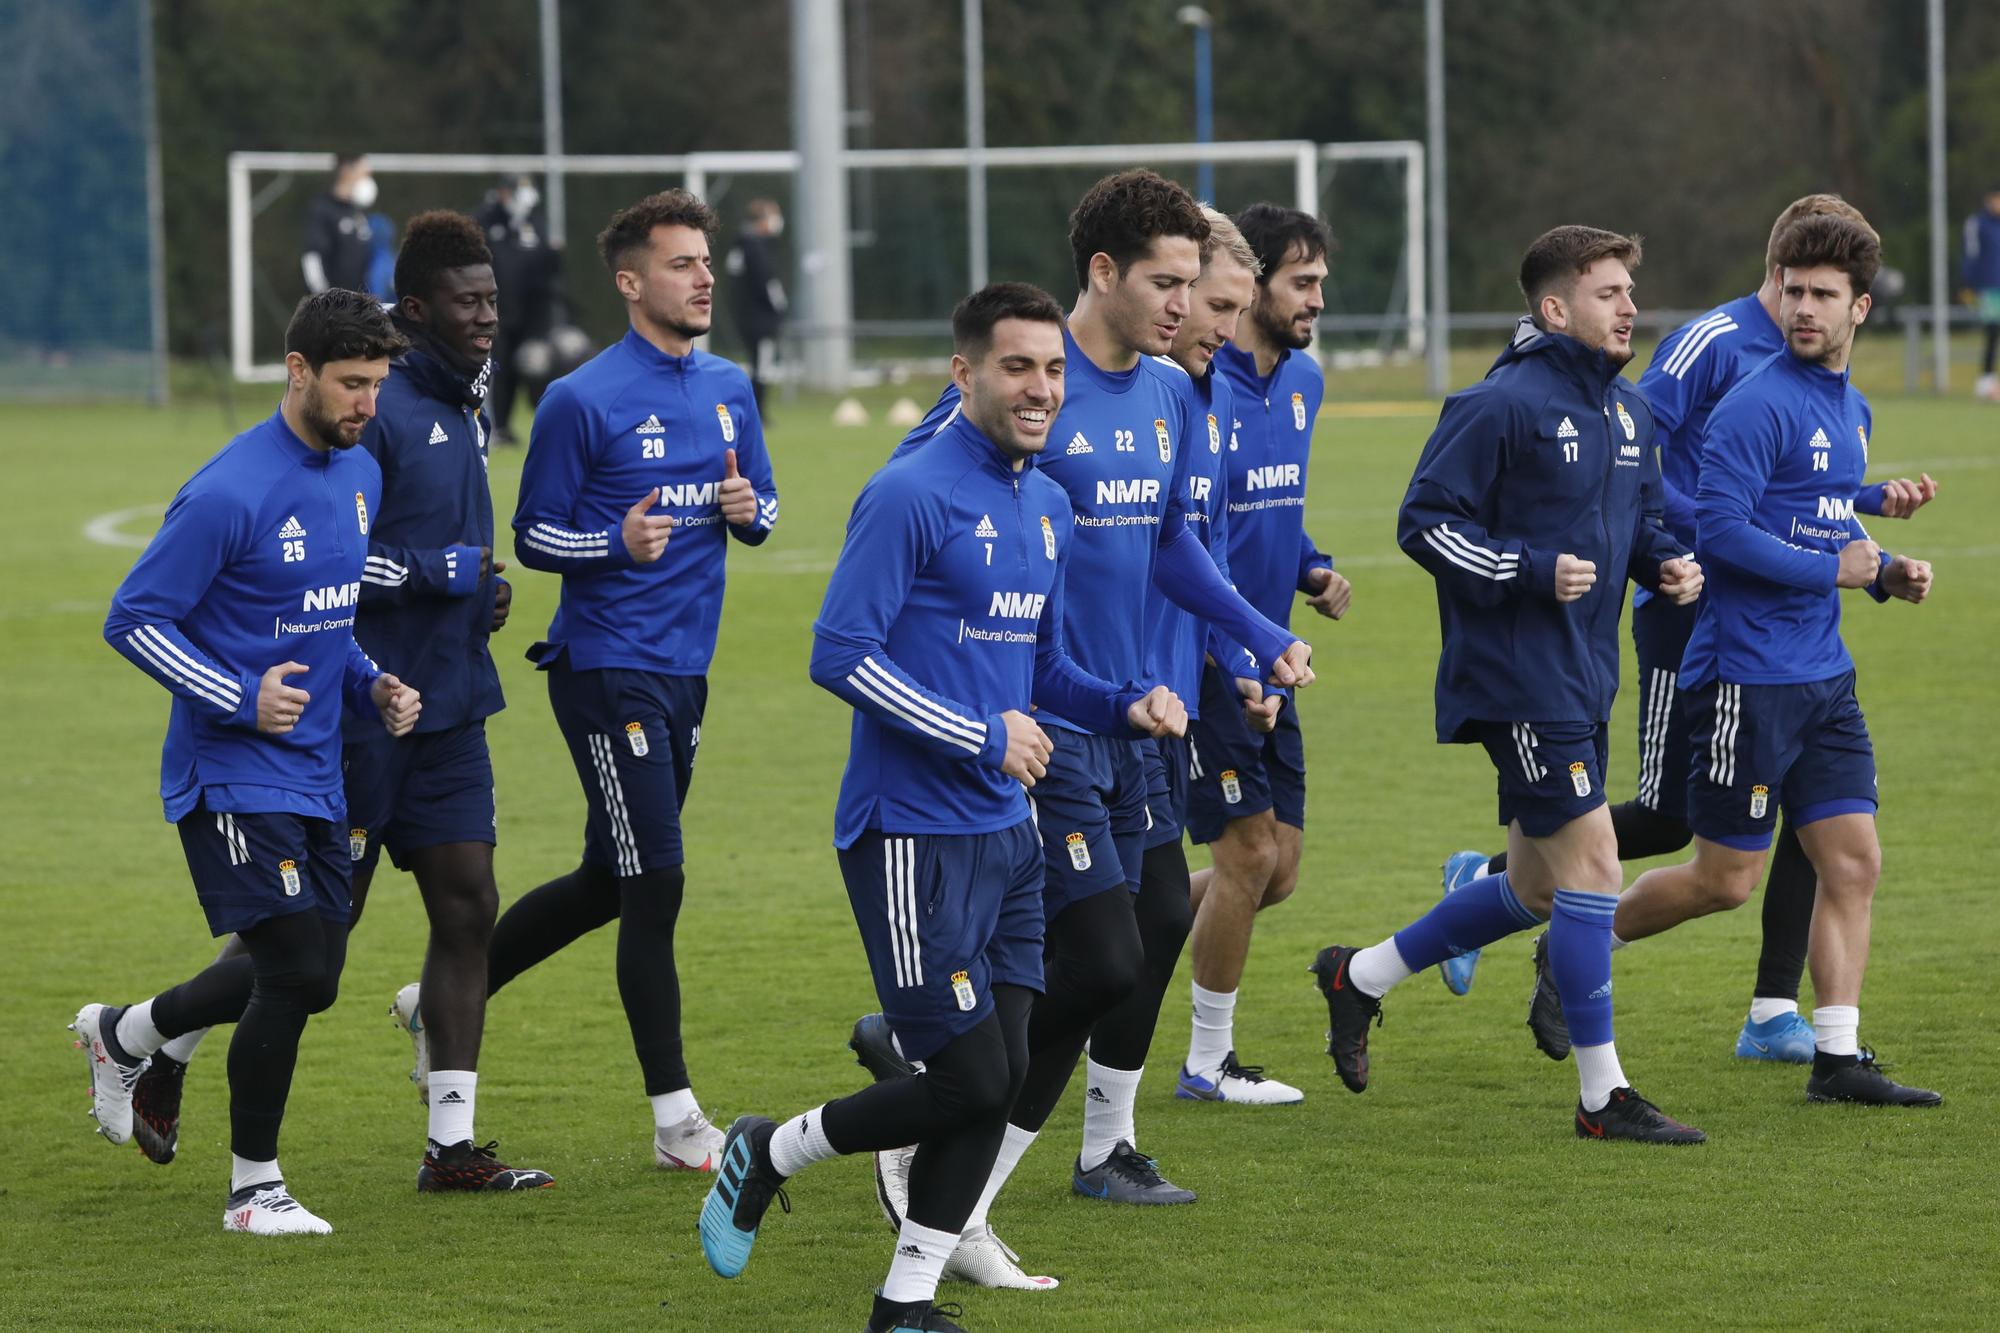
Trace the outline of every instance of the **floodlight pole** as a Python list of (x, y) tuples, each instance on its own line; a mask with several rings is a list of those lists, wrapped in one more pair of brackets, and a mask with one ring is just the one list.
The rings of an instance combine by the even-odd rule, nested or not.
[(1945, 53), (1943, 0), (1928, 0), (1928, 50), (1931, 302), (1934, 331), (1934, 392), (1941, 395), (1949, 391), (1949, 309), (1946, 146)]
[(850, 378), (852, 325), (846, 148), (845, 59), (842, 0), (791, 0), (793, 144), (799, 156), (796, 201), (800, 220), (800, 261), (803, 323), (809, 328), (803, 346), (807, 383), (818, 389), (845, 391)]
[(544, 151), (549, 160), (544, 172), (547, 226), (550, 244), (558, 248), (566, 244), (566, 200), (565, 177), (560, 161), (564, 151), (559, 0), (539, 0), (544, 134)]
[(989, 284), (989, 245), (987, 179), (983, 154), (986, 146), (985, 101), (983, 73), (983, 23), (982, 0), (963, 0), (964, 74), (967, 159), (967, 204), (970, 288), (976, 291)]
[[(1194, 53), (1195, 142), (1204, 145), (1213, 142), (1212, 15), (1199, 5), (1184, 5), (1177, 13), (1177, 21), (1192, 30)], [(1197, 163), (1197, 197), (1213, 205), (1216, 197), (1214, 161), (1204, 158)]]
[(1430, 296), (1425, 343), (1427, 392), (1436, 397), (1446, 393), (1449, 368), (1449, 329), (1446, 237), (1445, 136), (1445, 97), (1443, 55), (1443, 0), (1425, 0), (1426, 162), (1428, 177), (1428, 203), (1426, 260), (1430, 281)]
[(148, 303), (151, 352), (148, 400), (153, 406), (164, 406), (169, 402), (163, 184), (152, 7), (151, 0), (140, 0), (138, 8), (141, 91), (145, 129), (145, 180), (147, 199), (147, 243), (149, 255)]

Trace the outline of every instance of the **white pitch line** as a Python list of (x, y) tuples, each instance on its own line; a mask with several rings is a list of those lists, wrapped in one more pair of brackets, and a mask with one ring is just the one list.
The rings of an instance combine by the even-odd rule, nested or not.
[(83, 525), (82, 534), (89, 541), (102, 545), (143, 550), (150, 543), (150, 536), (138, 536), (121, 531), (126, 524), (142, 517), (158, 518), (164, 515), (165, 506), (157, 503), (148, 503), (114, 511), (94, 517)]

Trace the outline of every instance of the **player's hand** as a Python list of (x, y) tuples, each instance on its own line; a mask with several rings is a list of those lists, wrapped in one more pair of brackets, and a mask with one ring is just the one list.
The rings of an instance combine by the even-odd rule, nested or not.
[(490, 632), (498, 632), (506, 625), (511, 609), (512, 588), (510, 583), (497, 576), (507, 568), (505, 561), (495, 561), (493, 570), (496, 580), (494, 604)]
[(1884, 482), (1882, 517), (1907, 519), (1937, 496), (1937, 483), (1927, 474), (1920, 474), (1920, 480), (1896, 479)]
[(480, 547), (479, 581), (483, 581), (490, 572), (494, 572), (492, 568), (492, 548), (487, 546)]
[(1839, 552), (1836, 586), (1842, 588), (1865, 588), (1874, 583), (1881, 573), (1880, 546), (1872, 540), (1863, 538), (1849, 541)]
[(734, 448), (725, 450), (725, 477), (718, 491), (718, 503), (724, 520), (732, 526), (748, 526), (755, 521), (757, 509), (756, 492), (751, 482), (740, 475)]
[(400, 737), (409, 733), (416, 723), (421, 707), (420, 693), (390, 673), (384, 672), (377, 676), (371, 686), (371, 697), (390, 735)]
[(1351, 601), (1351, 585), (1345, 577), (1331, 568), (1315, 568), (1309, 576), (1316, 589), (1308, 598), (1308, 606), (1324, 617), (1337, 620), (1344, 615)]
[(1159, 685), (1128, 707), (1127, 720), (1133, 729), (1154, 738), (1186, 735), (1187, 715), (1183, 701), (1164, 685)]
[(1007, 732), (1007, 744), (1002, 766), (1003, 772), (1021, 782), (1024, 787), (1032, 788), (1037, 780), (1045, 775), (1047, 762), (1053, 748), (1052, 740), (1044, 730), (1027, 715), (1017, 710), (1007, 710), (1000, 715)]
[(1698, 598), (1704, 583), (1704, 574), (1700, 565), (1692, 556), (1671, 558), (1661, 563), (1658, 592), (1678, 605), (1689, 605)]
[(1580, 600), (1596, 583), (1596, 568), (1594, 563), (1564, 552), (1557, 557), (1554, 582), (1555, 597), (1560, 604)]
[(272, 667), (263, 674), (259, 687), (257, 703), (257, 729), (267, 735), (283, 735), (293, 730), (311, 696), (307, 691), (286, 685), (284, 681), (289, 676), (309, 672), (309, 666), (288, 660)]
[(649, 564), (659, 560), (666, 547), (676, 520), (670, 515), (654, 515), (649, 512), (659, 499), (662, 491), (657, 486), (628, 511), (621, 525), (621, 534), (628, 553), (636, 564)]
[(1269, 682), (1282, 687), (1297, 689), (1307, 687), (1316, 677), (1310, 665), (1311, 649), (1305, 642), (1294, 640), (1279, 659), (1273, 662)]
[(1236, 687), (1244, 702), (1245, 723), (1258, 734), (1269, 734), (1275, 730), (1278, 715), (1286, 698), (1281, 694), (1265, 695), (1261, 681), (1245, 677), (1236, 677)]
[(1929, 562), (1897, 554), (1882, 571), (1880, 577), (1883, 589), (1892, 596), (1914, 603), (1921, 603), (1929, 594), (1932, 584), (1932, 569)]

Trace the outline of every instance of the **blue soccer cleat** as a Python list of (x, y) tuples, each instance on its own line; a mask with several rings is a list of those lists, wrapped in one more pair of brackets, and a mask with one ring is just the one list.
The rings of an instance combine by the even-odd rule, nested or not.
[(704, 1200), (697, 1226), (704, 1255), (713, 1271), (725, 1278), (736, 1278), (748, 1263), (761, 1221), (775, 1197), (785, 1212), (790, 1212), (789, 1201), (782, 1188), (783, 1179), (768, 1165), (768, 1145), (777, 1125), (766, 1117), (739, 1116), (727, 1133), (715, 1181)]
[(1743, 1059), (1800, 1064), (1811, 1064), (1815, 1049), (1815, 1033), (1810, 1024), (1794, 1010), (1762, 1023), (1746, 1020), (1735, 1045), (1735, 1057)]
[[(1479, 868), (1487, 862), (1487, 856), (1475, 851), (1465, 850), (1451, 854), (1442, 867), (1443, 897), (1474, 881)], [(1465, 996), (1472, 986), (1480, 950), (1473, 951), (1444, 960), (1438, 966), (1441, 977), (1448, 990), (1456, 996)]]

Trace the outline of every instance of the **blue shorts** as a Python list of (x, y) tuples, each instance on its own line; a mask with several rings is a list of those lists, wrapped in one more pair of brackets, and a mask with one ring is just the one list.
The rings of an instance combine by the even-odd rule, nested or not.
[(1188, 738), (1169, 736), (1140, 742), (1145, 761), (1148, 791), (1147, 798), (1149, 825), (1144, 844), (1145, 849), (1180, 842), (1187, 818), (1189, 769)]
[(619, 878), (680, 866), (684, 860), (679, 816), (691, 782), (707, 693), (706, 678), (617, 669), (575, 671), (561, 657), (548, 670), (549, 698), (589, 803), (583, 859), (586, 864), (607, 867)]
[(992, 986), (1005, 983), (1043, 991), (1043, 857), (1032, 820), (996, 832), (971, 835), (890, 835), (870, 829), (837, 855), (882, 1007), (905, 1057), (926, 1060), (956, 1037), (978, 1025), (993, 1011)]
[(1294, 699), (1288, 698), (1279, 711), (1275, 730), (1267, 735), (1253, 731), (1243, 717), (1242, 701), (1233, 681), (1212, 662), (1204, 668), (1199, 718), (1190, 724), (1190, 789), (1188, 801), (1188, 831), (1194, 843), (1207, 844), (1219, 838), (1230, 821), (1270, 810), (1278, 822), (1303, 829), (1305, 817), (1306, 772), (1303, 740)]
[(497, 826), (490, 755), (482, 719), (443, 730), (395, 738), (383, 733), (344, 745), (342, 762), (348, 812), (348, 852), (356, 873), (372, 874), (385, 848), (396, 868), (407, 869), (408, 853), (417, 849), (461, 842), (495, 844)]
[(1712, 682), (1685, 695), (1694, 755), (1687, 781), (1691, 828), (1698, 836), (1739, 850), (1760, 851), (1769, 846), (1781, 804), (1794, 828), (1841, 814), (1875, 812), (1878, 807), (1876, 771), (1870, 738), (1854, 690), (1854, 671), (1812, 683), (1753, 685)]
[(351, 915), (350, 866), (346, 848), (334, 821), (281, 812), (258, 813), (210, 811), (205, 801), (176, 823), (191, 876), (212, 934), (219, 937), (253, 927), (262, 921), (314, 909), (326, 920), (346, 924)]
[(1684, 779), (1691, 754), (1687, 714), (1677, 689), (1680, 666), (1698, 612), (1698, 603), (1680, 607), (1665, 597), (1655, 596), (1634, 609), (1632, 634), (1636, 651), (1640, 689), (1638, 803), (1661, 815), (1684, 823), (1687, 818), (1687, 787)]
[(1045, 775), (1028, 792), (1044, 849), (1046, 872), (1043, 893), (1046, 919), (1051, 919), (1072, 903), (1114, 888), (1138, 889), (1147, 829), (1147, 779), (1140, 741), (1091, 735), (1058, 728), (1048, 732), (1055, 744)]
[(1527, 837), (1550, 837), (1566, 824), (1605, 804), (1604, 777), (1608, 759), (1608, 724), (1565, 722), (1535, 723), (1479, 722), (1471, 724), (1498, 772), (1498, 823), (1504, 827), (1518, 820)]

